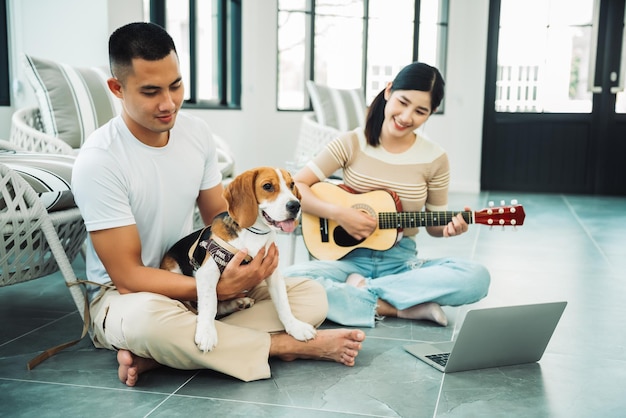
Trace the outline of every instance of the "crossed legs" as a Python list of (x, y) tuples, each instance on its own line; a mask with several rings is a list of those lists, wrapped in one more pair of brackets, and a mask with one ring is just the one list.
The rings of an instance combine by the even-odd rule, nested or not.
[[(381, 316), (386, 316), (417, 320), (426, 320), (434, 322), (442, 326), (447, 326), (448, 321), (446, 316), (440, 305), (434, 302), (427, 302), (416, 305), (403, 310), (399, 310), (384, 300), (378, 298), (376, 313)], [(364, 277), (356, 272), (348, 276), (345, 283), (357, 287), (362, 287), (366, 286), (366, 281)]]
[[(308, 359), (334, 361), (347, 366), (354, 366), (356, 359), (366, 335), (362, 331), (354, 329), (330, 329), (326, 330), (319, 330), (315, 338), (306, 342), (299, 341), (284, 333), (271, 334), (269, 357), (277, 357), (283, 360), (288, 361), (299, 359)], [(117, 354), (118, 366), (118, 374), (120, 381), (128, 386), (135, 386), (141, 374), (160, 366), (155, 360), (137, 356), (127, 350), (119, 350)]]

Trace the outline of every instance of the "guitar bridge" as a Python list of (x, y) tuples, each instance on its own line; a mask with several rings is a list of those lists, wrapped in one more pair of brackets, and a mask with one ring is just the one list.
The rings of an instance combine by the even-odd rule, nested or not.
[(320, 228), (319, 227), (320, 231), (321, 242), (329, 242), (329, 229), (328, 220), (324, 218), (320, 218), (319, 220)]

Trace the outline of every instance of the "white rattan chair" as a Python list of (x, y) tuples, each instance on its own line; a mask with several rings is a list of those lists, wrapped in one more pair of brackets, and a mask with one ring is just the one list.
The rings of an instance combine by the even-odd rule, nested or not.
[(64, 141), (60, 139), (45, 133), (43, 127), (41, 120), (40, 111), (37, 107), (21, 108), (15, 112), (12, 117), (12, 123), (10, 137), (9, 141), (19, 149), (31, 152), (37, 152), (70, 155), (74, 155), (78, 153), (78, 149), (74, 149)]
[[(288, 168), (294, 174), (302, 168), (331, 141), (338, 137), (341, 133), (338, 129), (321, 124), (316, 120), (315, 115), (312, 113), (303, 115), (293, 161), (288, 162)], [(295, 231), (290, 234), (290, 243), (285, 256), (287, 261), (287, 265), (292, 265), (295, 261), (297, 238), (303, 234), (299, 225)], [(339, 179), (342, 173), (338, 172), (333, 175), (333, 178)]]
[[(87, 235), (79, 209), (75, 207), (48, 213), (36, 192), (22, 176), (5, 165), (0, 163), (0, 229), (2, 233), (2, 245), (0, 245), (0, 286), (11, 285), (43, 277), (60, 271), (68, 286), (72, 297), (84, 322), (88, 319), (85, 296), (72, 267), (71, 263), (80, 251)], [(29, 368), (33, 367), (41, 361), (75, 342), (72, 342), (47, 351), (35, 361), (29, 363)], [(0, 149), (17, 149), (4, 141), (0, 141)], [(82, 338), (88, 332), (85, 327)]]
[(297, 143), (292, 164), (292, 168), (296, 171), (303, 167), (332, 140), (338, 137), (342, 132), (332, 127), (320, 124), (315, 118), (315, 114), (311, 113), (303, 115), (302, 119)]

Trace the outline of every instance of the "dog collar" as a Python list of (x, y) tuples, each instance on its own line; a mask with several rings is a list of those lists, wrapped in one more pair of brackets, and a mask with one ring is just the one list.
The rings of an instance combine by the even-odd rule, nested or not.
[(245, 228), (249, 231), (257, 235), (264, 235), (269, 234), (270, 230), (262, 230), (254, 227)]

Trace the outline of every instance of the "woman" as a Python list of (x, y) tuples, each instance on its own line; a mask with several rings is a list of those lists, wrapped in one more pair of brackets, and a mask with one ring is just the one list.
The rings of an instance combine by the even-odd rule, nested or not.
[[(343, 169), (344, 183), (359, 194), (382, 188), (398, 194), (403, 211), (445, 211), (448, 203), (449, 165), (447, 153), (440, 147), (415, 131), (424, 124), (441, 103), (444, 95), (444, 80), (437, 69), (426, 64), (415, 62), (402, 69), (396, 77), (372, 102), (366, 120), (365, 128), (358, 128), (335, 139), (294, 177), (302, 196), (303, 211), (318, 217), (333, 220), (357, 240), (365, 239), (377, 228), (377, 219), (361, 210), (318, 198), (311, 190), (311, 186), (327, 178), (339, 168)], [(327, 261), (317, 260), (294, 265), (285, 270), (286, 276), (312, 276), (326, 287), (329, 304), (328, 318), (343, 325), (374, 327), (376, 318), (388, 316), (419, 320), (429, 320), (446, 327), (447, 319), (440, 305), (456, 306), (475, 302), (486, 296), (491, 278), (485, 267), (473, 262), (447, 258), (432, 260), (418, 259), (414, 237), (419, 228), (404, 228), (393, 248), (383, 251), (357, 247), (339, 260)], [(452, 237), (468, 231), (468, 225), (459, 213), (445, 226), (426, 226), (427, 233), (436, 237)]]

